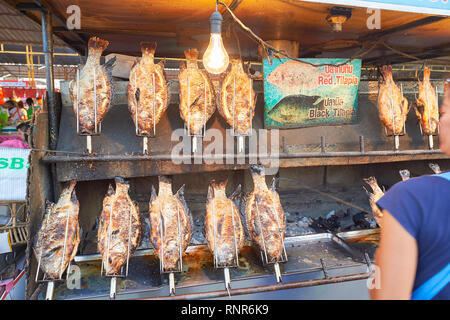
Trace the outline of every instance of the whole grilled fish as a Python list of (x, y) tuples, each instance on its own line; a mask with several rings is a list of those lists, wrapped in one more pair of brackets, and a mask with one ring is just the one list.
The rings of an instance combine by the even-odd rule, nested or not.
[(319, 87), (319, 77), (323, 74), (318, 72), (318, 68), (306, 63), (296, 60), (290, 60), (276, 67), (267, 77), (267, 82), (281, 88), (284, 94), (298, 94), (302, 90), (312, 90)]
[(182, 62), (180, 64), (180, 71), (178, 75), (180, 87), (180, 102), (179, 106), (180, 110), (180, 115), (189, 130), (191, 135), (198, 135), (201, 133), (204, 126), (216, 110), (216, 101), (214, 88), (208, 75), (205, 71), (199, 69), (197, 62), (198, 52), (196, 49), (191, 49), (184, 52), (187, 60), (186, 62), (187, 66)]
[(295, 124), (301, 123), (309, 119), (309, 110), (312, 108), (317, 108), (321, 110), (326, 110), (322, 105), (317, 105), (324, 99), (319, 96), (309, 96), (298, 94), (300, 95), (293, 95), (287, 96), (283, 98), (268, 112), (268, 116), (274, 120), (281, 123), (290, 124), (294, 125)]
[[(162, 61), (157, 64), (154, 63), (154, 55), (157, 45), (155, 41), (150, 43), (141, 43), (142, 59), (132, 69), (130, 73), (127, 93), (129, 110), (133, 120), (139, 129), (138, 135), (150, 136), (154, 134), (154, 126), (160, 121), (162, 116), (167, 109), (168, 105), (168, 90), (164, 74), (164, 63)], [(136, 110), (139, 111), (136, 118)]]
[(221, 96), (221, 100), (218, 106), (218, 111), (227, 122), (235, 131), (237, 134), (244, 135), (249, 133), (254, 115), (255, 107), (255, 100), (256, 96), (252, 85), (252, 81), (248, 74), (245, 73), (240, 59), (230, 59), (231, 69), (226, 75), (222, 82), (220, 92)]
[(131, 199), (128, 193), (129, 188), (129, 184), (119, 177), (115, 177), (116, 191), (110, 184), (103, 202), (103, 209), (99, 220), (98, 237), (98, 251), (102, 254), (103, 268), (107, 276), (119, 275), (121, 267), (127, 262), (127, 258), (131, 257), (140, 244), (142, 237), (142, 228), (137, 204)]
[(380, 227), (382, 226), (381, 223), (381, 219), (383, 215), (376, 203), (384, 194), (384, 193), (379, 186), (375, 177), (371, 177), (363, 179), (371, 188), (372, 189), (372, 193), (369, 192), (364, 188), (366, 192), (369, 197), (369, 200), (373, 215), (375, 220)]
[(212, 253), (216, 255), (217, 264), (221, 266), (229, 266), (235, 263), (237, 255), (244, 245), (245, 235), (239, 211), (234, 201), (235, 197), (239, 194), (241, 186), (240, 185), (229, 199), (225, 192), (227, 181), (216, 184), (213, 179), (208, 189), (206, 208), (206, 213), (204, 225), (204, 233), (209, 248)]
[(78, 103), (79, 125), (80, 133), (88, 135), (95, 133), (95, 129), (98, 128), (108, 111), (112, 100), (112, 89), (111, 70), (115, 62), (115, 58), (111, 59), (105, 65), (100, 65), (100, 58), (103, 52), (107, 47), (110, 42), (95, 37), (89, 39), (88, 47), (89, 51), (87, 61), (80, 73), (79, 84), (79, 89), (76, 80), (72, 80), (69, 85), (70, 94), (73, 104), (73, 108), (76, 115), (77, 111), (77, 101)]
[(79, 203), (76, 196), (75, 189), (76, 181), (72, 180), (69, 185), (63, 190), (59, 199), (56, 204), (46, 200), (45, 214), (40, 228), (35, 239), (33, 251), (37, 260), (41, 259), (40, 266), (49, 279), (59, 279), (67, 267), (69, 263), (75, 256), (80, 242), (79, 233), (80, 228), (78, 223)]
[(393, 79), (391, 66), (383, 66), (381, 70), (383, 77), (383, 81), (379, 87), (378, 101), (379, 117), (383, 125), (391, 132), (395, 135), (399, 135), (404, 131), (404, 127), (408, 112), (409, 112), (408, 102), (406, 98), (402, 96), (401, 90), (399, 88), (395, 83)]
[(165, 176), (159, 176), (159, 190), (157, 196), (153, 185), (149, 207), (151, 240), (152, 244), (160, 259), (164, 271), (177, 271), (179, 261), (189, 244), (192, 236), (192, 218), (184, 198), (184, 186), (179, 189), (177, 193), (173, 196), (171, 180)]
[(423, 81), (419, 81), (419, 93), (414, 105), (415, 112), (417, 116), (423, 131), (425, 135), (433, 135), (436, 131), (439, 121), (439, 111), (437, 98), (435, 89), (430, 81), (430, 70), (427, 66), (424, 69)]
[(252, 239), (258, 246), (260, 250), (267, 253), (267, 259), (269, 263), (281, 261), (283, 252), (283, 245), (286, 229), (285, 215), (280, 200), (279, 196), (275, 189), (275, 178), (273, 182), (271, 189), (268, 189), (265, 179), (264, 169), (264, 165), (251, 165), (250, 168), (254, 184), (254, 189), (247, 198), (245, 209), (245, 213), (247, 228)]

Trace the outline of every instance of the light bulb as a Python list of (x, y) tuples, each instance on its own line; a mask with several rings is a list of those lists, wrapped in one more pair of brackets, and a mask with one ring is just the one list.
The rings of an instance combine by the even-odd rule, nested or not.
[(211, 34), (210, 41), (208, 47), (205, 52), (203, 58), (203, 63), (206, 70), (210, 73), (215, 74), (219, 74), (223, 72), (227, 69), (229, 62), (229, 58), (222, 41), (221, 32), (222, 15), (216, 10), (210, 17), (211, 27)]
[(229, 57), (224, 47), (221, 34), (213, 33), (211, 35), (210, 42), (207, 49), (204, 54), (203, 58), (203, 62), (204, 66), (209, 73), (215, 74), (219, 74), (223, 72), (227, 69), (229, 62)]

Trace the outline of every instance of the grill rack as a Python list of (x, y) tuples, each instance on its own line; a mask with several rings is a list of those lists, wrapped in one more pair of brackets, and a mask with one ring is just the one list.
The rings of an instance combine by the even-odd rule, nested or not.
[[(399, 150), (399, 137), (402, 136), (406, 135), (406, 123), (404, 123), (403, 128), (403, 132), (397, 135), (391, 134), (389, 133), (387, 128), (382, 124), (385, 134), (386, 137), (390, 137), (394, 136), (394, 150), (397, 151)], [(395, 114), (393, 106), (393, 98), (392, 100), (393, 90), (391, 85), (391, 91), (390, 100), (392, 119), (392, 125), (395, 132)], [(379, 112), (379, 92), (378, 90), (377, 103), (377, 108)], [(400, 89), (402, 97), (403, 97), (403, 87), (401, 82), (400, 84)], [(410, 109), (409, 105), (408, 107), (408, 111)]]
[(201, 138), (201, 139), (205, 136), (206, 132), (206, 124), (208, 119), (206, 119), (207, 99), (207, 80), (208, 79), (204, 78), (204, 104), (203, 125), (203, 129), (200, 134), (191, 134), (190, 128), (189, 123), (190, 125), (190, 108), (191, 104), (190, 97), (190, 79), (188, 75), (187, 78), (187, 107), (188, 111), (187, 124), (187, 126), (185, 121), (184, 124), (184, 131), (186, 136), (192, 137), (192, 152), (195, 153), (197, 152), (197, 138)]
[[(249, 118), (250, 126), (250, 130), (246, 133), (248, 134), (236, 134), (235, 131), (235, 113), (236, 85), (236, 78), (234, 75), (233, 80), (233, 125), (231, 129), (231, 135), (235, 137), (238, 137), (238, 152), (240, 153), (243, 151), (244, 147), (244, 137), (249, 137), (253, 135), (253, 116), (252, 99), (252, 95), (253, 81), (251, 77), (249, 77), (249, 92), (250, 114), (250, 120)], [(256, 93), (255, 95), (255, 100), (254, 105), (256, 108), (257, 97)]]
[(272, 203), (271, 208), (277, 220), (278, 229), (280, 230), (280, 237), (282, 241), (282, 245), (283, 249), (279, 258), (275, 261), (269, 260), (268, 258), (267, 251), (265, 246), (264, 233), (262, 226), (261, 215), (258, 206), (258, 202), (255, 197), (255, 203), (257, 211), (258, 219), (258, 226), (260, 230), (261, 240), (263, 246), (263, 250), (260, 250), (261, 258), (263, 264), (274, 264), (274, 269), (277, 283), (282, 282), (282, 277), (280, 269), (279, 263), (287, 262), (288, 258), (284, 242), (284, 235), (274, 208)]
[(214, 268), (217, 269), (223, 268), (224, 272), (224, 280), (225, 288), (231, 297), (230, 291), (231, 287), (231, 279), (229, 271), (229, 268), (234, 268), (239, 267), (239, 257), (237, 245), (235, 220), (234, 216), (235, 214), (232, 199), (227, 200), (230, 201), (233, 226), (233, 230), (234, 246), (235, 252), (234, 263), (230, 264), (223, 264), (218, 261), (217, 251), (217, 237), (215, 211), (215, 198), (212, 201), (213, 227), (214, 245), (213, 258), (214, 264)]
[[(433, 137), (439, 135), (440, 131), (439, 125), (437, 125), (437, 129), (432, 135), (428, 135), (428, 145), (430, 150), (433, 150), (434, 148), (434, 144)], [(439, 93), (437, 87), (435, 87), (436, 102), (439, 108)], [(419, 122), (418, 124), (420, 132), (422, 136), (426, 136), (425, 135), (423, 131), (422, 124)], [(428, 113), (429, 123), (428, 123), (431, 128), (431, 115), (429, 110), (428, 108)], [(428, 90), (426, 90), (425, 92), (426, 94), (426, 98), (428, 104)], [(417, 94), (415, 94), (415, 99), (417, 99)]]
[[(129, 213), (129, 228), (128, 237), (127, 252), (126, 269), (124, 274), (124, 267), (122, 264), (121, 270), (121, 274), (116, 275), (108, 275), (104, 269), (104, 258), (101, 259), (101, 276), (106, 277), (111, 279), (110, 288), (110, 299), (116, 299), (117, 288), (116, 283), (117, 285), (117, 278), (125, 278), (128, 276), (129, 264), (130, 252), (131, 230), (131, 210)], [(109, 228), (107, 242), (107, 254), (106, 261), (109, 261), (110, 249), (110, 244), (112, 232), (111, 228), (112, 224), (112, 206), (110, 212), (110, 219)]]
[(177, 203), (177, 218), (178, 240), (179, 254), (178, 265), (176, 270), (167, 270), (164, 266), (164, 236), (162, 220), (163, 222), (162, 214), (160, 206), (160, 232), (162, 240), (161, 252), (160, 267), (160, 274), (169, 274), (169, 292), (170, 296), (175, 295), (176, 288), (175, 290), (175, 284), (174, 273), (178, 273), (182, 272), (183, 265), (182, 260), (183, 252), (182, 248), (181, 227), (179, 211), (179, 207)]
[(76, 116), (77, 130), (77, 134), (81, 136), (86, 136), (87, 150), (90, 155), (92, 152), (92, 136), (96, 136), (101, 134), (102, 127), (101, 122), (97, 126), (97, 99), (96, 70), (97, 69), (93, 68), (93, 76), (94, 106), (94, 132), (88, 134), (80, 133), (79, 121), (79, 110), (80, 80), (80, 70), (78, 67), (77, 71), (76, 84), (77, 84), (76, 105)]
[[(67, 280), (68, 276), (68, 272), (66, 272), (66, 277), (64, 280), (62, 276), (66, 270), (63, 270), (64, 261), (64, 257), (66, 252), (68, 227), (69, 217), (68, 210), (66, 216), (66, 225), (64, 239), (63, 253), (61, 259), (59, 278), (58, 279), (46, 278), (46, 274), (43, 272), (43, 277), (39, 280), (39, 275), (40, 267), (42, 256), (42, 244), (41, 249), (39, 254), (38, 265), (36, 270), (35, 283), (47, 283), (46, 300), (53, 300), (54, 286), (55, 282), (63, 282)], [(49, 213), (45, 222), (48, 223), (49, 218), (51, 214)], [(70, 260), (67, 269), (71, 270), (70, 269), (71, 265), (71, 261)]]
[[(136, 106), (135, 117), (134, 121), (135, 125), (136, 136), (143, 137), (143, 154), (148, 154), (148, 137), (152, 138), (156, 137), (156, 102), (155, 93), (156, 95), (155, 88), (155, 74), (156, 73), (152, 72), (152, 80), (153, 102), (153, 134), (149, 135), (146, 135), (142, 134), (138, 124), (138, 113), (139, 100), (141, 99), (136, 99)], [(134, 78), (134, 84), (135, 92), (137, 87), (136, 85), (137, 81), (136, 80), (136, 73), (135, 71)]]

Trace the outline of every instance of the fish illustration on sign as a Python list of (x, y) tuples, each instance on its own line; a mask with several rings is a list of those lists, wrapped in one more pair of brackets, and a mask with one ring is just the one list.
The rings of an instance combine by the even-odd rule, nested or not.
[(281, 123), (290, 124), (295, 124), (300, 122), (306, 119), (310, 116), (308, 114), (310, 109), (314, 107), (319, 108), (323, 108), (323, 104), (318, 104), (323, 101), (323, 97), (319, 96), (291, 95), (283, 98), (268, 112), (268, 116), (274, 120)]
[(278, 87), (283, 91), (284, 95), (293, 94), (297, 94), (302, 90), (312, 90), (319, 87), (319, 77), (326, 75), (318, 72), (318, 68), (306, 63), (295, 60), (290, 60), (275, 68), (271, 73), (267, 75), (267, 82)]

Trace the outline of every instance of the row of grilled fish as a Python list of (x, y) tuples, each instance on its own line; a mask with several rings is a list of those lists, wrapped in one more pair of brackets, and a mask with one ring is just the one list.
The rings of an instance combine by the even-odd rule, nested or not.
[[(371, 177), (363, 179), (365, 183), (366, 183), (372, 188), (372, 192), (367, 191), (364, 187), (369, 198), (369, 202), (371, 207), (374, 218), (378, 225), (382, 227), (381, 221), (383, 216), (382, 212), (379, 208), (376, 203), (384, 195), (385, 191), (384, 187), (381, 189), (375, 177), (371, 176)], [(411, 174), (409, 170), (405, 169), (399, 171), (402, 181), (407, 180), (411, 178)], [(436, 174), (440, 174), (441, 170), (438, 164), (430, 163), (429, 166), (432, 171)]]
[[(231, 68), (222, 80), (219, 90), (220, 102), (217, 102), (215, 89), (207, 72), (198, 68), (198, 52), (195, 48), (185, 51), (186, 63), (181, 62), (180, 71), (178, 75), (180, 87), (180, 115), (192, 135), (199, 135), (206, 124), (217, 108), (229, 125), (239, 134), (248, 134), (250, 129), (255, 107), (255, 94), (250, 76), (244, 71), (241, 59), (231, 59)], [(141, 43), (142, 59), (130, 70), (129, 83), (127, 91), (129, 111), (136, 126), (138, 135), (147, 136), (153, 135), (156, 126), (167, 109), (169, 93), (164, 73), (164, 61), (154, 64), (154, 56), (156, 49), (156, 42)], [(100, 58), (109, 43), (96, 37), (92, 37), (89, 41), (89, 53), (86, 65), (81, 69), (79, 82), (71, 81), (69, 88), (75, 114), (78, 112), (79, 133), (91, 135), (98, 132), (100, 124), (106, 115), (111, 104), (112, 98), (112, 91), (111, 69), (114, 63), (113, 58), (104, 65), (100, 65)]]
[[(409, 111), (408, 100), (403, 96), (401, 91), (393, 79), (391, 66), (382, 66), (381, 71), (383, 76), (383, 80), (379, 88), (378, 103), (379, 116), (382, 123), (393, 135), (401, 135), (404, 131), (404, 127), (407, 115)], [(423, 81), (419, 81), (419, 89), (418, 96), (413, 106), (424, 134), (429, 135), (435, 134), (439, 121), (439, 112), (436, 91), (430, 81), (430, 68), (424, 67)]]
[[(103, 202), (103, 209), (99, 220), (98, 237), (98, 249), (102, 256), (103, 268), (106, 275), (112, 276), (120, 274), (123, 267), (139, 246), (142, 238), (142, 226), (137, 205), (128, 194), (129, 184), (117, 176), (115, 180), (116, 190), (110, 185)], [(184, 185), (177, 193), (173, 194), (171, 180), (165, 176), (160, 176), (158, 195), (153, 185), (149, 207), (151, 243), (159, 257), (162, 269), (166, 272), (175, 271), (179, 269), (182, 256), (190, 242), (192, 235), (192, 218), (184, 198)], [(74, 189), (77, 182), (73, 181), (63, 191), (57, 205), (48, 202), (44, 219), (35, 241), (34, 252), (45, 274), (52, 279), (59, 279), (76, 253), (80, 242), (78, 218), (79, 206)], [(264, 167), (260, 165), (251, 165), (251, 171), (254, 183), (254, 189), (247, 198), (244, 215), (250, 236), (260, 249), (266, 252), (268, 262), (276, 262), (281, 260), (286, 227), (284, 213), (274, 182), (270, 190), (265, 182)], [(227, 197), (225, 190), (228, 181), (217, 183), (213, 180), (208, 189), (204, 230), (207, 245), (213, 254), (217, 265), (227, 266), (232, 265), (244, 244), (245, 234), (240, 209), (235, 201), (240, 192), (240, 185), (231, 197)]]

